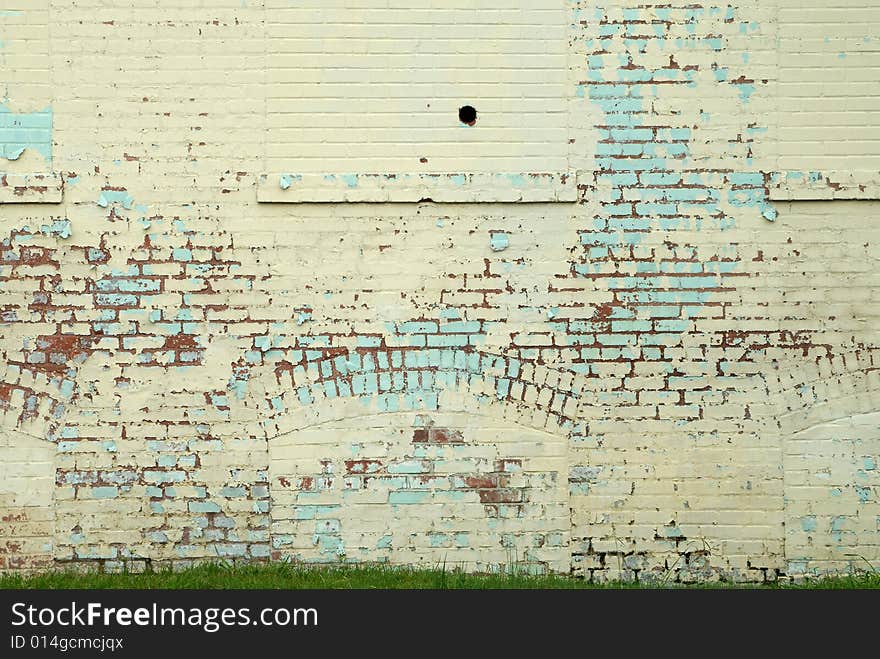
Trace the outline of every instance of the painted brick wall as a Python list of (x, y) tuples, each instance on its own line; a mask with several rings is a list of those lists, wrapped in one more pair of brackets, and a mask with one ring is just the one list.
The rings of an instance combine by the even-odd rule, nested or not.
[[(403, 171), (552, 171), (566, 168), (569, 74), (567, 63), (569, 14), (564, 3), (520, 0), (352, 2), (347, 0), (271, 1), (266, 3), (267, 93), (268, 135), (265, 160), (270, 171), (300, 172)], [(458, 120), (458, 107), (470, 103), (478, 110), (479, 130), (470, 130)]]
[[(876, 8), (794, 11), (788, 3), (674, 4), (532, 0), (515, 3), (349, 1), (305, 4), (277, 0), (26, 2), (0, 1), (0, 352), (0, 570), (75, 564), (113, 570), (206, 560), (364, 561), (564, 572), (595, 580), (766, 580), (856, 569), (880, 562), (878, 483), (880, 375), (876, 130), (867, 80), (878, 49)], [(814, 149), (826, 102), (842, 96), (865, 100), (831, 109), (828, 149)], [(481, 112), (475, 126), (459, 125), (456, 108), (469, 102)], [(828, 22), (830, 41), (816, 38), (816, 25)]]
[(863, 172), (872, 173), (875, 181), (880, 162), (877, 136), (865, 131), (864, 127), (876, 124), (880, 115), (880, 96), (876, 83), (876, 72), (880, 64), (880, 53), (876, 46), (876, 36), (880, 27), (880, 19), (875, 8), (857, 3), (810, 2), (786, 3), (780, 6), (779, 57), (779, 169), (811, 172), (819, 160), (823, 170), (835, 170), (844, 173)]

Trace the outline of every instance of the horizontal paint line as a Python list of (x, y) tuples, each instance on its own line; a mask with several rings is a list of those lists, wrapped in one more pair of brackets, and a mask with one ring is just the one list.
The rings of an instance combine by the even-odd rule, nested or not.
[(847, 171), (831, 170), (819, 172), (819, 177), (801, 173), (787, 176), (784, 180), (770, 186), (768, 198), (772, 201), (818, 201), (841, 200), (880, 200), (880, 171)]
[(431, 173), (271, 174), (262, 175), (258, 183), (257, 193), (258, 201), (264, 203), (416, 203), (424, 201), (439, 203), (571, 203), (577, 200), (576, 175), (569, 172), (541, 172), (537, 173)]

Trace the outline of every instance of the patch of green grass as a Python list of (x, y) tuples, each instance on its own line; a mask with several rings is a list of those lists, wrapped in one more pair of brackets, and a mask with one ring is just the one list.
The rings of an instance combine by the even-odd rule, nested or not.
[(794, 584), (770, 584), (764, 585), (719, 583), (648, 585), (629, 582), (624, 583), (592, 584), (573, 577), (552, 575), (536, 576), (515, 573), (471, 574), (460, 570), (437, 568), (422, 569), (368, 565), (309, 566), (277, 563), (234, 565), (219, 563), (204, 564), (174, 573), (169, 570), (140, 573), (84, 573), (68, 571), (51, 571), (30, 575), (0, 574), (0, 588), (5, 589), (506, 589), (665, 588), (856, 589), (880, 589), (880, 572), (870, 572), (840, 577), (810, 580)]
[(880, 572), (866, 572), (852, 575), (811, 579), (798, 584), (779, 587), (807, 589), (820, 589), (824, 590), (833, 589), (880, 589)]
[(139, 589), (414, 589), (583, 588), (587, 585), (583, 581), (563, 576), (538, 576), (507, 574), (469, 574), (459, 570), (425, 569), (369, 565), (365, 566), (341, 565), (323, 566), (278, 563), (231, 565), (219, 563), (202, 564), (185, 570), (174, 572), (169, 570), (141, 573), (85, 573), (53, 571), (25, 576), (11, 574), (0, 576), (0, 588), (61, 589), (89, 588), (106, 589), (134, 588)]

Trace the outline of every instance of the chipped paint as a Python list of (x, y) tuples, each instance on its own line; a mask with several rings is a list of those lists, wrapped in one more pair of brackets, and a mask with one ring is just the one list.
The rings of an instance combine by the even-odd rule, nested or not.
[(50, 164), (52, 160), (52, 146), (53, 112), (52, 107), (48, 106), (40, 111), (28, 113), (20, 113), (11, 111), (7, 101), (0, 103), (0, 157), (13, 161), (18, 160), (27, 149), (31, 149), (39, 153)]
[[(499, 53), (478, 53), (482, 69), (510, 81), (472, 83), (481, 112), (480, 124), (461, 132), (455, 114), (436, 107), (399, 112), (393, 99), (352, 102), (359, 83), (322, 81), (323, 104), (341, 99), (359, 111), (364, 124), (326, 131), (289, 91), (265, 55), (263, 3), (240, 3), (200, 41), (200, 82), (162, 68), (162, 42), (187, 56), (191, 43), (163, 38), (169, 26), (150, 22), (151, 39), (131, 42), (117, 23), (96, 23), (84, 7), (59, 18), (88, 26), (88, 45), (75, 30), (52, 29), (45, 45), (100, 51), (51, 94), (59, 125), (40, 112), (35, 134), (16, 133), (0, 198), (5, 203), (0, 241), (2, 461), (11, 477), (0, 485), (0, 511), (30, 548), (0, 556), (0, 569), (84, 562), (112, 570), (220, 559), (461, 565), (469, 569), (567, 573), (595, 581), (775, 580), (850, 569), (854, 552), (870, 553), (879, 517), (875, 400), (878, 351), (869, 277), (877, 255), (868, 231), (877, 194), (876, 170), (845, 171), (831, 155), (783, 163), (768, 124), (775, 100), (777, 14), (758, 4), (594, 6), (572, 0), (558, 24), (559, 43), (542, 42), (526, 71), (499, 65)], [(119, 49), (159, 63), (126, 79), (124, 99), (113, 82)], [(818, 45), (831, 66), (859, 67), (859, 39)], [(4, 109), (46, 105), (12, 82)], [(175, 25), (204, 29), (203, 9), (176, 7)], [(23, 171), (41, 156), (56, 172)], [(33, 506), (18, 496), (22, 481), (34, 486)], [(228, 75), (229, 55), (240, 55), (240, 77)], [(347, 130), (368, 131), (361, 140), (338, 140)], [(403, 118), (437, 125), (382, 126)], [(393, 93), (390, 84), (371, 87), (371, 94)], [(453, 69), (459, 83), (475, 70)]]

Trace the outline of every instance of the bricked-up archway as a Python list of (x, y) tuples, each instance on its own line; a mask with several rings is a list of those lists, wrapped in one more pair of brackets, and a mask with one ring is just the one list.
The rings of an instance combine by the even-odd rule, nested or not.
[(793, 575), (833, 573), (849, 573), (875, 565), (880, 558), (880, 543), (876, 539), (878, 520), (880, 516), (880, 463), (880, 413), (876, 411), (849, 415), (813, 425), (786, 437), (785, 446), (786, 572)]
[(318, 424), (271, 439), (269, 446), (272, 558), (311, 562), (348, 561), (376, 561), (410, 565), (459, 567), (483, 570), (507, 567), (537, 571), (567, 572), (570, 560), (566, 437), (515, 425), (506, 419), (469, 412), (448, 412), (442, 407), (436, 411), (358, 415)]
[[(316, 369), (326, 375), (280, 394), (281, 401), (294, 401), (291, 409), (266, 419), (271, 510), (271, 557), (307, 561), (384, 561), (407, 564), (456, 564), (476, 570), (515, 564), (524, 569), (542, 571), (569, 571), (568, 441), (577, 407), (579, 380), (572, 375), (473, 350), (449, 351), (448, 362), (442, 351), (367, 351), (333, 358), (333, 370)], [(287, 384), (294, 373), (275, 369), (276, 384)]]
[(773, 426), (781, 434), (783, 450), (786, 573), (794, 576), (828, 574), (845, 574), (863, 570), (880, 560), (880, 543), (876, 539), (880, 508), (880, 352), (876, 348), (861, 347), (782, 370), (769, 380), (771, 395), (780, 402)]
[(0, 432), (0, 525), (2, 531), (0, 538), (0, 570), (45, 568), (51, 566), (53, 557), (55, 506), (55, 447), (42, 440), (14, 430), (4, 429)]

